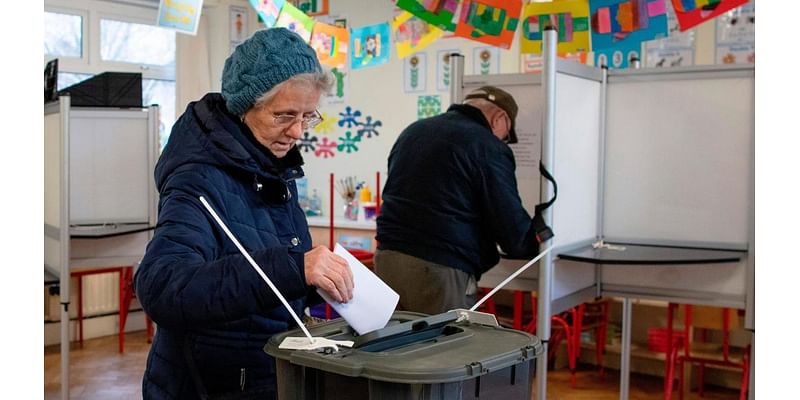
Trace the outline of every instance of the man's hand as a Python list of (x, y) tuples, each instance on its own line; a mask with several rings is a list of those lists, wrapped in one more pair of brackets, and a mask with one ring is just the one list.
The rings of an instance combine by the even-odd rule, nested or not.
[(324, 291), (334, 299), (342, 304), (352, 299), (353, 285), (353, 276), (348, 264), (343, 258), (332, 252), (326, 246), (316, 246), (304, 254), (304, 267), (307, 284), (312, 285)]

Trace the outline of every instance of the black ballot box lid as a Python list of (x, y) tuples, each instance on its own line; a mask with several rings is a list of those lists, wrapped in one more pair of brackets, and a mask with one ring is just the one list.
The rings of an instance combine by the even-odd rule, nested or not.
[(125, 107), (138, 108), (142, 107), (142, 73), (112, 72), (105, 72), (59, 91), (59, 95), (70, 95), (71, 106), (100, 107)]

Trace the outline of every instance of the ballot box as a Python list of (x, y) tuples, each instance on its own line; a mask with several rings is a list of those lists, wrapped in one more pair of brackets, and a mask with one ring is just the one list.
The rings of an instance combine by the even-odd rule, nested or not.
[(452, 311), (432, 316), (408, 312), (395, 312), (386, 327), (360, 336), (342, 319), (333, 320), (310, 328), (313, 337), (324, 337), (336, 340), (354, 340), (354, 348), (340, 348), (338, 352), (328, 351), (286, 350), (278, 347), (285, 337), (303, 337), (303, 332), (296, 330), (273, 336), (265, 347), (265, 351), (276, 359), (278, 400), (311, 399), (319, 400), (388, 399), (396, 400), (407, 399), (530, 399), (535, 359), (541, 354), (543, 347), (538, 338), (525, 332), (464, 320), (463, 314)]

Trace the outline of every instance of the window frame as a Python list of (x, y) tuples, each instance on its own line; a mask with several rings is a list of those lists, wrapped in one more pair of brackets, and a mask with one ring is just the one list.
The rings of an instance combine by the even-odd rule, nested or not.
[(102, 60), (100, 53), (101, 31), (100, 32), (101, 19), (109, 19), (122, 22), (142, 24), (154, 26), (157, 19), (158, 3), (144, 3), (137, 5), (131, 1), (67, 0), (45, 0), (44, 11), (64, 14), (81, 16), (83, 20), (82, 27), (82, 57), (78, 58), (61, 56), (57, 57), (44, 55), (44, 63), (54, 58), (59, 58), (59, 72), (82, 73), (95, 75), (107, 71), (142, 73), (142, 79), (153, 79), (175, 81), (175, 68), (152, 65)]

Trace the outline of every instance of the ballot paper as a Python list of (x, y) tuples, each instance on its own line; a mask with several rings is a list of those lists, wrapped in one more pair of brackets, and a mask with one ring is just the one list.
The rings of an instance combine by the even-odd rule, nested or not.
[(345, 249), (338, 242), (333, 252), (345, 259), (348, 263), (352, 271), (354, 283), (353, 298), (346, 303), (339, 303), (322, 290), (316, 289), (322, 298), (335, 309), (337, 313), (343, 317), (353, 329), (361, 335), (385, 327), (394, 311), (400, 296)]

